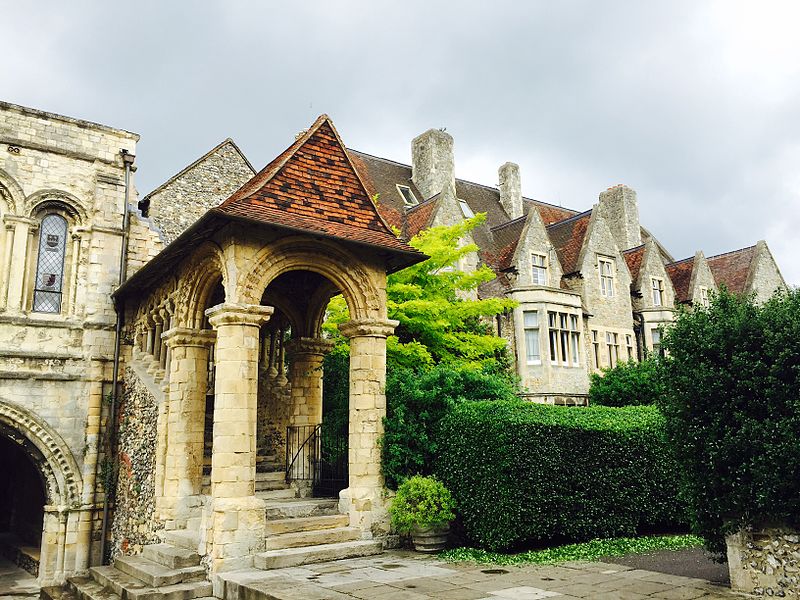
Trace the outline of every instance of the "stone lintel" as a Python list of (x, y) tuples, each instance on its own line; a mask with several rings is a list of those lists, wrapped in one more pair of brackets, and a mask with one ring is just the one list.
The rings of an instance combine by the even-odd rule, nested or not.
[(161, 337), (170, 348), (181, 346), (208, 347), (212, 345), (216, 338), (216, 332), (209, 330), (203, 330), (181, 327), (174, 327), (161, 334)]
[(294, 356), (304, 354), (323, 356), (331, 351), (334, 345), (332, 341), (320, 338), (316, 338), (300, 337), (289, 341), (286, 345), (286, 352)]
[(5, 214), (3, 217), (3, 221), (6, 223), (20, 223), (27, 224), (30, 226), (38, 226), (39, 223), (36, 219), (19, 215)]
[(392, 334), (399, 323), (397, 320), (385, 320), (374, 319), (370, 320), (353, 320), (339, 325), (340, 332), (347, 338), (360, 337), (376, 337), (385, 338)]
[(246, 304), (222, 303), (206, 310), (205, 313), (208, 317), (211, 324), (215, 329), (223, 325), (246, 325), (258, 327), (267, 322), (274, 311), (274, 307)]

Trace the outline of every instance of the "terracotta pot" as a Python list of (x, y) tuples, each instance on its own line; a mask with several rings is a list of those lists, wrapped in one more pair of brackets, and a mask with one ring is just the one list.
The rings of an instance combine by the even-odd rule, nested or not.
[(438, 552), (445, 549), (447, 545), (447, 540), (450, 529), (450, 523), (445, 523), (426, 527), (415, 526), (411, 531), (411, 535), (415, 550), (419, 552), (429, 553)]

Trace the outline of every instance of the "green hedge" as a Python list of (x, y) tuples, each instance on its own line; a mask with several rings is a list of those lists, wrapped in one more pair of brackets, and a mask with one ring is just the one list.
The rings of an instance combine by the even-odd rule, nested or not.
[(544, 406), (520, 402), (477, 402), (460, 404), (442, 421), (436, 474), (453, 493), (468, 536), (477, 544), (490, 550), (503, 550), (519, 544), (562, 537), (576, 540), (631, 535), (640, 530), (685, 523), (685, 507), (678, 497), (678, 470), (665, 438), (663, 418), (654, 407), (600, 407), (578, 408)]
[(659, 357), (651, 356), (639, 362), (635, 361), (621, 362), (615, 368), (604, 369), (602, 373), (591, 373), (590, 379), (589, 401), (591, 405), (612, 406), (616, 407), (642, 405), (654, 405), (664, 395), (664, 388), (659, 370)]

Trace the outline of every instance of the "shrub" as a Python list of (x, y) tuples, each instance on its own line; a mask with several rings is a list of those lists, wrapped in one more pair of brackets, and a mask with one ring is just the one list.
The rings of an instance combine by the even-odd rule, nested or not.
[(659, 372), (659, 359), (655, 357), (650, 357), (640, 362), (632, 361), (619, 363), (614, 369), (604, 369), (602, 374), (592, 373), (590, 377), (591, 383), (589, 393), (589, 400), (592, 405), (612, 406), (616, 407), (636, 405), (654, 405), (663, 392), (663, 388)]
[(724, 535), (746, 525), (781, 523), (796, 527), (800, 525), (800, 360), (800, 291), (780, 293), (760, 307), (750, 300), (722, 291), (707, 309), (700, 307), (680, 315), (665, 337), (664, 373), (669, 383), (661, 407), (667, 419), (668, 430), (686, 474), (686, 492), (692, 509), (694, 529), (709, 541), (709, 548), (718, 551), (724, 550)]
[(413, 476), (407, 479), (400, 485), (389, 509), (394, 527), (400, 533), (408, 533), (416, 526), (422, 528), (449, 523), (455, 518), (454, 510), (455, 506), (451, 493), (443, 484), (434, 477)]
[(385, 420), (385, 433), (382, 440), (382, 468), (387, 487), (394, 490), (406, 478), (416, 474), (428, 475), (432, 473), (433, 460), (438, 451), (438, 427), (441, 420), (455, 405), (470, 400), (507, 400), (515, 398), (515, 388), (509, 379), (474, 369), (460, 369), (444, 366), (440, 366), (420, 374), (408, 369), (393, 368), (387, 375), (386, 395), (387, 399), (387, 416)]
[(441, 446), (435, 472), (454, 495), (468, 536), (480, 546), (492, 550), (501, 550), (519, 544), (560, 537), (576, 540), (631, 535), (644, 528), (676, 524), (685, 521), (684, 508), (678, 497), (677, 469), (665, 437), (663, 419), (655, 407), (610, 408), (606, 407), (573, 408), (538, 405), (519, 402), (481, 402), (459, 404), (441, 423)]

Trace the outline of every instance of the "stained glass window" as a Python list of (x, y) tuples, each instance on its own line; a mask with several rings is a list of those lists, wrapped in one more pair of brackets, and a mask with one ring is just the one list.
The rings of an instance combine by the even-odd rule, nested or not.
[(56, 313), (61, 312), (63, 279), (66, 245), (67, 223), (63, 217), (55, 214), (49, 214), (41, 220), (38, 259), (34, 295), (33, 310), (37, 312)]

